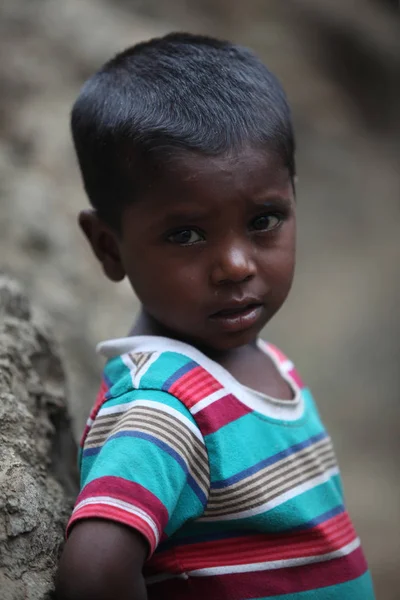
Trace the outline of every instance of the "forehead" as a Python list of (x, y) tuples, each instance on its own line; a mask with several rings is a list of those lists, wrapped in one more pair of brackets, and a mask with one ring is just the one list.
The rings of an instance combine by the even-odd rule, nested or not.
[(289, 174), (283, 163), (282, 158), (275, 152), (254, 149), (246, 146), (244, 149), (218, 156), (207, 156), (187, 153), (173, 161), (171, 175), (176, 179), (176, 183), (185, 186), (190, 185), (198, 187), (205, 185), (209, 189), (210, 185), (214, 186), (229, 187), (246, 192), (259, 185), (283, 187), (289, 180)]
[(187, 213), (198, 212), (210, 214), (214, 211), (220, 213), (248, 203), (282, 197), (286, 199), (292, 198), (293, 194), (292, 182), (288, 170), (285, 166), (281, 157), (275, 152), (244, 147), (242, 150), (215, 157), (186, 152), (178, 156), (174, 156), (158, 170), (158, 175), (152, 179), (140, 199), (128, 206), (128, 213), (135, 213), (136, 218), (145, 219), (152, 216), (158, 220), (177, 212)]

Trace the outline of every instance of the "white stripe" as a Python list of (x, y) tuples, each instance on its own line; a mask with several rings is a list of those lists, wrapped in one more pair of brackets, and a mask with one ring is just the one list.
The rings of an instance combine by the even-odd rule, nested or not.
[(99, 411), (97, 415), (97, 417), (107, 415), (122, 413), (126, 412), (135, 404), (136, 400), (132, 400), (132, 401), (126, 403), (122, 403), (114, 406), (106, 407), (102, 407)]
[(127, 368), (129, 369), (131, 377), (133, 383), (134, 376), (136, 372), (137, 368), (137, 366), (132, 360), (129, 353), (126, 353), (121, 355), (121, 359)]
[(301, 494), (328, 481), (333, 476), (339, 473), (338, 467), (335, 466), (317, 477), (311, 479), (291, 489), (287, 492), (278, 496), (272, 500), (268, 501), (264, 504), (247, 510), (220, 516), (214, 516), (200, 517), (199, 521), (205, 522), (218, 521), (227, 521), (235, 519), (241, 519), (257, 515), (270, 510)]
[[(136, 399), (130, 402), (109, 407), (103, 408), (99, 411), (98, 416), (102, 416), (128, 412), (133, 406), (149, 407), (168, 414), (176, 418), (186, 427), (204, 444), (204, 439), (198, 427), (190, 420), (180, 412), (172, 407), (161, 402), (144, 399)], [(146, 390), (140, 390), (141, 393), (145, 394)]]
[(215, 402), (228, 394), (228, 392), (223, 388), (214, 392), (208, 396), (204, 398), (192, 406), (190, 410), (191, 414), (195, 415), (201, 410)]
[(283, 361), (280, 365), (281, 370), (287, 373), (293, 370), (294, 369), (294, 365), (293, 362), (287, 359), (288, 360)]
[(138, 368), (131, 358), (132, 353), (128, 353), (121, 355), (121, 358), (127, 368), (130, 370), (132, 383), (135, 389), (140, 387), (141, 378), (142, 378), (152, 364), (159, 358), (160, 354), (159, 352), (153, 352), (152, 356), (149, 357), (147, 361), (143, 366)]
[(150, 526), (154, 534), (156, 541), (156, 545), (158, 545), (160, 537), (157, 525), (151, 517), (151, 516), (138, 507), (132, 505), (124, 501), (106, 496), (97, 496), (95, 497), (87, 498), (78, 503), (75, 508), (73, 514), (83, 507), (91, 505), (98, 505), (98, 504), (110, 506), (117, 508), (120, 508), (129, 513), (139, 517)]
[(86, 422), (86, 426), (88, 427), (92, 427), (90, 426), (92, 425), (94, 421), (93, 419), (89, 417)]
[[(175, 578), (181, 578), (188, 579), (188, 577), (204, 577), (237, 573), (253, 572), (275, 570), (283, 568), (303, 566), (309, 564), (324, 562), (348, 555), (360, 546), (360, 540), (357, 538), (345, 546), (335, 551), (321, 555), (280, 560), (246, 564), (242, 565), (230, 565), (199, 569), (175, 575)], [(145, 578), (148, 585), (173, 578), (173, 575), (167, 573)]]
[(188, 573), (185, 572), (177, 574), (175, 573), (162, 573), (148, 577), (145, 578), (145, 582), (149, 585), (173, 579), (182, 579), (187, 580), (189, 577)]

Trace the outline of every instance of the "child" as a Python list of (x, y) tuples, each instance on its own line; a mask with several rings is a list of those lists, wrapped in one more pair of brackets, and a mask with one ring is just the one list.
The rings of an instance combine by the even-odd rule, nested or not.
[(282, 306), (291, 287), (295, 262), (294, 141), (289, 107), (279, 82), (249, 50), (209, 38), (184, 34), (174, 34), (129, 48), (109, 62), (86, 83), (72, 111), (72, 131), (85, 186), (93, 209), (81, 212), (80, 225), (109, 280), (119, 281), (127, 276), (141, 303), (141, 310), (129, 337), (103, 342), (98, 349), (107, 359), (100, 392), (83, 436), (81, 460), (81, 491), (68, 527), (68, 538), (60, 565), (57, 586), (59, 600), (229, 599), (370, 600), (374, 598), (370, 576), (355, 532), (343, 504), (342, 488), (334, 453), (311, 396), (289, 360), (277, 348), (258, 339), (261, 330)]

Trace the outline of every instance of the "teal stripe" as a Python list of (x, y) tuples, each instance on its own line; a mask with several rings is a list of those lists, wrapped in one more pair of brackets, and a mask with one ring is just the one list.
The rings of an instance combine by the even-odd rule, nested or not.
[(291, 594), (281, 594), (273, 596), (254, 598), (251, 600), (375, 600), (371, 577), (368, 571), (365, 574), (351, 581), (335, 585), (302, 592), (298, 592)]
[[(249, 413), (211, 434), (204, 437), (211, 456), (215, 453), (216, 455), (230, 457), (222, 465), (218, 465), (219, 469), (213, 469), (212, 483), (232, 477), (238, 473), (291, 447), (304, 442), (313, 437), (324, 432), (325, 430), (318, 416), (314, 414), (310, 414), (307, 422), (296, 427), (268, 426), (262, 418), (253, 413)], [(235, 450), (243, 447), (243, 439), (246, 439), (246, 452)]]
[[(186, 473), (174, 458), (147, 440), (138, 438), (117, 437), (107, 441), (95, 459), (85, 479), (85, 485), (102, 476), (116, 476), (140, 484), (157, 496), (171, 514), (175, 508), (180, 492), (186, 484)], [(197, 496), (193, 493), (192, 502), (197, 502), (203, 508)]]
[(185, 486), (180, 494), (173, 512), (165, 528), (165, 534), (169, 537), (182, 530), (182, 528), (187, 522), (199, 517), (203, 513), (204, 507), (200, 503), (198, 498), (189, 486)]
[(132, 390), (132, 384), (131, 373), (122, 360), (120, 356), (110, 359), (105, 366), (104, 371), (106, 380), (110, 384), (109, 395), (114, 396), (118, 396)]
[(86, 456), (82, 458), (80, 472), (80, 482), (81, 488), (88, 483), (88, 479), (89, 475), (98, 456), (99, 455), (93, 455), (91, 456)]
[(107, 361), (104, 368), (104, 373), (106, 381), (110, 386), (114, 385), (119, 379), (125, 375), (128, 370), (127, 368), (119, 356), (114, 357)]

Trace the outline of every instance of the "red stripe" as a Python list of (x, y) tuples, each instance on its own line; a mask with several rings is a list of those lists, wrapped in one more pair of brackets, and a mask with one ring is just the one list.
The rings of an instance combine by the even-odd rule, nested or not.
[(200, 366), (195, 368), (172, 384), (169, 391), (183, 401), (188, 408), (190, 408), (199, 401), (217, 390), (222, 388), (222, 385), (211, 375)]
[(286, 362), (288, 359), (286, 355), (277, 347), (274, 345), (270, 343), (264, 342), (266, 349), (272, 353), (278, 361), (280, 363)]
[(292, 567), (266, 571), (243, 573), (206, 577), (189, 577), (187, 581), (175, 579), (148, 586), (148, 600), (158, 600), (158, 598), (174, 598), (174, 600), (184, 600), (188, 597), (192, 600), (204, 600), (204, 598), (228, 598), (232, 600), (247, 600), (252, 598), (267, 597), (282, 594), (289, 594), (326, 587), (350, 581), (364, 574), (368, 568), (361, 549), (359, 548), (349, 555), (339, 558), (318, 563), (313, 563), (297, 567)]
[(187, 388), (193, 386), (198, 379), (202, 377), (204, 373), (204, 369), (200, 366), (196, 366), (188, 372), (183, 375), (176, 381), (171, 385), (170, 392), (175, 391), (176, 388)]
[(105, 397), (109, 390), (109, 388), (104, 379), (102, 379), (101, 382), (99, 390), (94, 405), (90, 414), (90, 418), (93, 419), (96, 417), (99, 410), (105, 400)]
[(168, 512), (163, 503), (151, 492), (139, 484), (116, 476), (106, 476), (95, 479), (84, 487), (77, 498), (76, 505), (89, 498), (94, 498), (98, 496), (107, 496), (127, 503), (142, 510), (150, 516), (155, 522), (159, 532), (163, 531), (169, 519)]
[[(288, 535), (283, 534), (265, 535), (260, 534), (251, 536), (232, 538), (194, 544), (187, 544), (179, 547), (175, 547), (173, 551), (186, 571), (217, 566), (241, 564), (296, 558), (326, 554), (339, 549), (356, 539), (356, 534), (347, 514), (343, 514), (333, 518), (321, 525), (309, 530)], [(157, 568), (161, 571), (169, 570), (171, 549), (158, 554), (155, 558)]]
[[(305, 543), (292, 548), (288, 547), (279, 549), (269, 548), (259, 548), (257, 551), (252, 548), (248, 548), (244, 551), (240, 546), (235, 549), (231, 548), (229, 552), (225, 551), (223, 555), (211, 554), (206, 557), (196, 558), (192, 559), (183, 553), (181, 560), (185, 565), (186, 570), (195, 570), (201, 568), (209, 568), (228, 564), (237, 565), (257, 563), (279, 560), (289, 560), (314, 556), (321, 556), (333, 551), (338, 550), (354, 540), (355, 536), (351, 533), (343, 533), (336, 536), (331, 540), (329, 545), (323, 542), (317, 546), (315, 542), (309, 543)], [(175, 552), (179, 559), (181, 553)]]
[(90, 426), (86, 424), (82, 435), (80, 441), (80, 448), (83, 449), (86, 438), (90, 430)]
[(204, 381), (193, 390), (191, 390), (194, 403), (196, 403), (200, 401), (218, 390), (222, 389), (222, 386), (217, 383), (214, 379)]
[(243, 416), (252, 412), (252, 409), (240, 402), (236, 397), (231, 394), (227, 394), (217, 402), (210, 404), (196, 414), (196, 421), (203, 435), (204, 436), (214, 432), (231, 422), (236, 420)]
[(292, 370), (288, 372), (289, 377), (294, 380), (294, 381), (298, 386), (299, 388), (304, 389), (305, 385), (298, 372), (296, 369), (292, 369)]
[(67, 526), (67, 538), (70, 533), (73, 525), (77, 522), (85, 519), (96, 518), (105, 519), (123, 524), (135, 529), (141, 533), (146, 539), (150, 545), (151, 553), (155, 550), (157, 541), (153, 530), (147, 522), (136, 515), (134, 515), (116, 507), (103, 504), (92, 504), (83, 507), (74, 512)]
[[(274, 345), (269, 343), (265, 343), (267, 350), (271, 352), (275, 357), (278, 360), (279, 364), (283, 364), (285, 362), (289, 360), (283, 353), (281, 350)], [(301, 378), (297, 370), (294, 367), (288, 374), (301, 389), (305, 387), (304, 383)]]
[[(106, 399), (106, 394), (108, 393), (109, 389), (104, 379), (102, 379), (98, 393), (94, 404), (90, 413), (90, 419), (94, 420)], [(80, 445), (82, 449), (90, 428), (91, 427), (86, 425), (83, 434), (81, 438)]]

